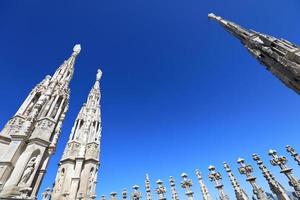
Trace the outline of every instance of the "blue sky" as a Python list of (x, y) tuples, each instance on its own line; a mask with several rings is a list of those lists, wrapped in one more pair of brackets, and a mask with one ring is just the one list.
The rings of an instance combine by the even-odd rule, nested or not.
[[(41, 190), (52, 185), (62, 153), (75, 118), (95, 79), (96, 70), (100, 66), (103, 71), (102, 88), (102, 116), (103, 124), (100, 171), (98, 177), (97, 192), (98, 196), (115, 191), (120, 194), (123, 188), (130, 190), (133, 184), (144, 185), (144, 175), (149, 172), (152, 183), (152, 189), (156, 187), (155, 181), (160, 177), (166, 184), (170, 175), (174, 176), (180, 195), (184, 195), (180, 185), (180, 173), (187, 172), (193, 180), (196, 197), (200, 198), (199, 188), (194, 173), (195, 168), (200, 169), (213, 196), (217, 194), (207, 178), (207, 167), (213, 163), (223, 174), (226, 192), (232, 196), (233, 192), (222, 166), (223, 161), (228, 161), (241, 184), (251, 195), (251, 190), (244, 177), (238, 175), (236, 161), (238, 157), (244, 157), (248, 163), (253, 164), (259, 181), (266, 191), (268, 188), (257, 167), (251, 159), (251, 153), (259, 153), (275, 175), (289, 189), (285, 176), (278, 173), (279, 169), (270, 166), (267, 154), (268, 149), (273, 148), (286, 155), (284, 147), (288, 144), (295, 146), (300, 152), (299, 139), (299, 128), (300, 97), (281, 83), (252, 58), (239, 42), (215, 23), (207, 19), (207, 14), (213, 12), (246, 27), (300, 44), (299, 10), (300, 4), (298, 0), (254, 0), (250, 1), (230, 0), (225, 1), (209, 0), (135, 0), (53, 1), (49, 2), (34, 0), (25, 2), (19, 1), (0, 1), (0, 36), (1, 40), (0, 57), (1, 74), (0, 87), (1, 92), (0, 119), (1, 127), (13, 115), (32, 88), (47, 74), (52, 74), (55, 70), (70, 54), (75, 43), (81, 43), (82, 51), (77, 59), (74, 77), (72, 81), (70, 107), (63, 128), (56, 153), (51, 160), (48, 171), (41, 186)], [(300, 176), (299, 170), (292, 160), (289, 165), (296, 168), (295, 173)], [(146, 193), (142, 186), (141, 191)]]

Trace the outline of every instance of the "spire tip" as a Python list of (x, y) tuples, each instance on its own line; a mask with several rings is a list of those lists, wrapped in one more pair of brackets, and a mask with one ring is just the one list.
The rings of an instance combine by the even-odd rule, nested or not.
[(76, 44), (73, 48), (73, 50), (74, 54), (78, 55), (80, 53), (81, 49), (81, 45), (80, 44)]
[(97, 70), (96, 81), (100, 81), (100, 80), (102, 76), (102, 71), (99, 69)]

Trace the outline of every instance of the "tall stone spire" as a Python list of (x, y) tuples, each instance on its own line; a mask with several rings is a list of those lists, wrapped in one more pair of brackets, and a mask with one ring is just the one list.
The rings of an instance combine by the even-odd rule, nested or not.
[(299, 166), (300, 164), (300, 157), (298, 153), (296, 152), (294, 148), (289, 145), (286, 146), (287, 153), (288, 151), (297, 163)]
[(151, 189), (149, 176), (150, 175), (146, 174), (145, 186), (146, 190), (146, 200), (152, 200)]
[(58, 68), (52, 77), (48, 75), (32, 90), (14, 116), (10, 119), (1, 132), (0, 139), (0, 197), (3, 199), (7, 198), (11, 199), (18, 198), (35, 198), (47, 167), (49, 159), (54, 152), (61, 129), (68, 107), (69, 97), (70, 93), (69, 84), (73, 76), (75, 60), (80, 51), (80, 45), (75, 45), (72, 55)]
[(222, 177), (220, 173), (216, 171), (215, 172), (215, 167), (213, 166), (209, 166), (209, 168), (208, 168), (210, 172), (209, 176), (208, 176), (210, 180), (210, 181), (214, 183), (216, 189), (218, 190), (219, 194), (219, 199), (222, 200), (229, 200), (228, 194), (227, 196), (224, 190), (224, 186), (221, 181), (222, 179)]
[(249, 200), (249, 198), (245, 191), (241, 188), (233, 173), (232, 172), (232, 171), (229, 166), (225, 161), (223, 164), (224, 168), (228, 174), (228, 176), (232, 185), (234, 189), (237, 200)]
[(196, 173), (196, 175), (199, 182), (201, 191), (203, 196), (203, 200), (212, 200), (212, 199), (207, 187), (204, 182), (200, 171), (197, 168)]
[(282, 156), (278, 156), (276, 150), (271, 150), (270, 149), (269, 154), (272, 158), (270, 161), (273, 166), (279, 166), (281, 170), (281, 174), (282, 172), (289, 180), (289, 185), (293, 187), (295, 191), (294, 190), (293, 194), (296, 198), (300, 199), (300, 181), (293, 175), (292, 170), (291, 168), (290, 168), (286, 165), (287, 161), (286, 157)]
[(300, 95), (300, 48), (296, 45), (288, 41), (283, 39), (279, 39), (271, 36), (246, 29), (234, 23), (224, 19), (212, 13), (208, 15), (209, 18), (217, 21), (221, 25), (229, 32), (237, 38), (253, 56), (279, 79), (288, 87), (292, 89)]
[(278, 182), (276, 181), (274, 176), (271, 173), (266, 167), (263, 162), (257, 154), (253, 154), (252, 156), (254, 161), (256, 161), (259, 167), (262, 172), (263, 175), (267, 181), (269, 185), (271, 191), (277, 196), (278, 200), (291, 200), (289, 196), (287, 195), (286, 191), (282, 185)]
[(170, 175), (169, 182), (171, 189), (172, 200), (179, 200), (179, 197), (177, 191), (176, 192), (175, 182), (174, 178), (171, 176)]
[(255, 177), (252, 175), (253, 171), (253, 169), (251, 165), (246, 165), (244, 160), (243, 158), (239, 158), (237, 162), (239, 164), (240, 164), (239, 170), (240, 174), (242, 174), (246, 175), (247, 179), (245, 180), (248, 181), (251, 185), (253, 189), (253, 193), (256, 197), (259, 200), (267, 200), (269, 199), (263, 189), (259, 186), (258, 185), (256, 181), (256, 177)]
[(76, 119), (62, 157), (60, 161), (58, 170), (52, 194), (52, 200), (59, 200), (65, 197), (72, 199), (76, 199), (80, 194), (84, 198), (95, 199), (96, 197), (95, 193), (97, 180), (100, 152), (101, 126), (101, 122), (100, 101), (101, 97), (100, 90), (100, 81), (102, 74), (101, 70), (98, 70), (95, 82), (88, 96), (86, 103), (84, 103)]

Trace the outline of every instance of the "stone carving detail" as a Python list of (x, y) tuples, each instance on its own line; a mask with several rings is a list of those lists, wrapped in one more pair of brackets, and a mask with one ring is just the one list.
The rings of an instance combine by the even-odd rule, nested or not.
[(181, 183), (181, 187), (185, 189), (186, 191), (185, 193), (189, 200), (193, 200), (193, 194), (194, 194), (191, 189), (191, 188), (193, 184), (191, 179), (188, 179), (188, 175), (186, 173), (182, 173), (181, 175), (182, 179)]
[(163, 185), (163, 183), (160, 179), (155, 183), (157, 183), (157, 187), (156, 191), (158, 195), (158, 199), (161, 200), (166, 200), (166, 197), (165, 199), (164, 193), (166, 193), (166, 189)]
[(142, 194), (139, 190), (138, 192), (139, 186), (138, 185), (134, 185), (133, 187), (133, 191), (131, 195), (131, 199), (134, 200), (138, 200), (142, 198)]
[(27, 164), (25, 168), (25, 170), (22, 176), (20, 181), (19, 186), (27, 185), (27, 183), (31, 176), (35, 168), (36, 162), (37, 157), (32, 157)]
[(219, 196), (220, 200), (229, 200), (229, 199), (228, 195), (225, 194), (224, 187), (221, 181), (222, 179), (222, 177), (220, 173), (216, 171), (215, 172), (215, 167), (213, 166), (209, 166), (209, 168), (208, 168), (210, 172), (209, 176), (209, 180), (213, 182), (214, 182), (215, 187), (218, 191), (219, 192)]
[(237, 162), (239, 164), (240, 164), (239, 170), (240, 174), (242, 174), (246, 175), (247, 179), (246, 179), (251, 185), (252, 186), (254, 195), (256, 196), (258, 200), (267, 200), (269, 199), (263, 189), (257, 185), (256, 181), (256, 177), (252, 176), (253, 170), (252, 166), (250, 165), (246, 165), (243, 158), (239, 158)]
[(295, 191), (294, 190), (293, 194), (296, 198), (300, 199), (300, 181), (293, 175), (292, 171), (293, 170), (286, 165), (287, 161), (287, 158), (283, 156), (278, 156), (276, 150), (271, 150), (270, 149), (269, 154), (272, 158), (270, 161), (273, 166), (279, 166), (281, 169), (281, 173), (285, 174), (286, 176), (289, 180), (289, 185), (293, 187)]

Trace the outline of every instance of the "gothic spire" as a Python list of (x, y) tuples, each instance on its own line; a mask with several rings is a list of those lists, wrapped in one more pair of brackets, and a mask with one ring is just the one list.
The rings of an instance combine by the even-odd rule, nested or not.
[(249, 200), (249, 198), (245, 192), (240, 186), (238, 182), (232, 172), (232, 171), (229, 166), (225, 161), (223, 164), (224, 168), (228, 174), (228, 176), (232, 185), (234, 189), (237, 200)]
[(63, 64), (58, 68), (51, 79), (51, 82), (55, 82), (68, 85), (73, 75), (74, 71), (74, 65), (76, 58), (79, 54), (81, 50), (81, 46), (80, 44), (76, 44), (73, 49), (73, 52), (69, 58), (70, 59), (65, 60)]
[(262, 172), (263, 175), (267, 181), (269, 185), (271, 191), (277, 196), (278, 200), (291, 200), (283, 186), (278, 182), (272, 174), (267, 168), (264, 164), (263, 162), (257, 154), (253, 154), (252, 157), (254, 161), (256, 161), (259, 167)]
[(146, 190), (146, 200), (152, 200), (151, 189), (150, 183), (150, 179), (148, 174), (146, 174), (145, 186)]
[(224, 184), (223, 186), (221, 179), (222, 181), (222, 175), (218, 172), (215, 170), (215, 166), (209, 166), (208, 168), (210, 172), (209, 176), (208, 176), (210, 181), (214, 183), (216, 189), (218, 190), (219, 194), (219, 199), (222, 200), (229, 200), (228, 194), (227, 196), (224, 190)]
[(299, 155), (294, 148), (289, 145), (286, 146), (287, 153), (288, 151), (297, 163), (299, 166), (300, 164), (300, 156)]
[(271, 36), (246, 29), (234, 23), (224, 19), (212, 13), (207, 16), (211, 19), (216, 20), (220, 24), (228, 31), (233, 35), (240, 40), (247, 50), (261, 63), (288, 87), (292, 89), (300, 95), (300, 48), (296, 45), (288, 41), (283, 39), (279, 39)]
[(170, 175), (169, 182), (171, 189), (172, 200), (179, 200), (179, 197), (177, 191), (176, 192), (175, 182), (174, 178), (171, 176)]
[(90, 91), (86, 101), (83, 105), (79, 113), (78, 114), (76, 121), (72, 129), (72, 133), (71, 133), (69, 141), (74, 140), (79, 140), (84, 143), (95, 142), (99, 142), (100, 140), (101, 134), (100, 136), (101, 128), (101, 122), (100, 101), (101, 97), (100, 88), (100, 80), (102, 76), (102, 72), (99, 68), (96, 76), (96, 80), (91, 90)]
[(196, 175), (200, 185), (200, 187), (203, 197), (204, 200), (212, 200), (210, 193), (209, 194), (208, 189), (204, 182), (200, 171), (197, 168), (196, 173)]
[(248, 181), (251, 185), (253, 189), (253, 194), (256, 195), (257, 199), (260, 200), (268, 200), (268, 198), (266, 194), (262, 188), (258, 186), (257, 182), (256, 181), (256, 177), (255, 177), (251, 174), (253, 173), (253, 169), (251, 165), (247, 165), (245, 164), (245, 160), (243, 158), (239, 158), (237, 161), (238, 164), (240, 165), (239, 170), (240, 174), (242, 174), (246, 175), (247, 179), (245, 180)]

